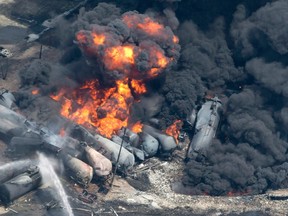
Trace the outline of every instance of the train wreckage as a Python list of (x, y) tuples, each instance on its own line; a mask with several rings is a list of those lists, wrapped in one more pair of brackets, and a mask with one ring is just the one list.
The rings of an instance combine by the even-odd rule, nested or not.
[[(15, 99), (12, 93), (2, 88), (0, 100), (0, 115), (2, 120), (0, 124), (0, 132), (2, 137), (8, 141), (7, 154), (18, 155), (24, 155), (31, 152), (42, 151), (55, 157), (63, 164), (67, 175), (78, 184), (87, 187), (95, 176), (108, 180), (114, 166), (123, 173), (127, 172), (135, 165), (136, 161), (143, 161), (147, 158), (157, 155), (170, 155), (177, 148), (177, 140), (173, 137), (147, 124), (142, 126), (142, 132), (136, 133), (125, 127), (121, 129), (109, 139), (97, 133), (93, 133), (84, 127), (69, 121), (66, 130), (70, 131), (70, 135), (61, 135), (59, 130), (40, 125), (28, 120), (22, 115), (12, 109)], [(209, 146), (216, 133), (220, 118), (220, 112), (222, 104), (218, 97), (214, 97), (206, 100), (196, 114), (194, 110), (187, 121), (194, 129), (193, 137), (188, 147), (187, 158), (194, 159), (200, 153), (204, 152)], [(0, 191), (4, 191), (0, 197), (3, 203), (7, 204), (25, 193), (38, 187), (40, 180), (37, 163), (21, 163), (21, 167), (17, 162), (12, 163), (9, 172), (1, 172), (0, 177)], [(27, 189), (19, 189), (19, 193), (14, 192), (10, 182), (18, 182), (18, 188), (23, 187)], [(67, 126), (67, 120), (59, 116), (59, 121), (64, 121)], [(181, 141), (181, 132), (178, 138)], [(24, 178), (24, 184), (20, 184)]]
[[(53, 156), (63, 164), (67, 175), (77, 183), (85, 188), (87, 187), (95, 176), (106, 178), (112, 173), (112, 164), (124, 173), (131, 169), (134, 165), (136, 160), (142, 161), (146, 158), (152, 157), (158, 153), (163, 154), (170, 154), (177, 147), (176, 140), (172, 137), (157, 129), (148, 125), (143, 125), (143, 131), (137, 134), (126, 128), (122, 128), (118, 133), (113, 135), (111, 140), (99, 134), (93, 134), (85, 128), (83, 126), (69, 122), (69, 131), (71, 132), (69, 136), (63, 136), (49, 128), (28, 120), (22, 115), (12, 109), (15, 99), (13, 94), (8, 91), (2, 89), (0, 99), (0, 117), (2, 120), (0, 123), (0, 132), (1, 136), (8, 144), (6, 151), (7, 155), (29, 156), (32, 152), (41, 151)], [(21, 163), (20, 167), (18, 162), (13, 162), (7, 170), (0, 173), (0, 190), (1, 194), (0, 199), (6, 205), (28, 192), (40, 186), (41, 178), (36, 162), (30, 163)], [(58, 118), (62, 121), (68, 121), (61, 118)]]

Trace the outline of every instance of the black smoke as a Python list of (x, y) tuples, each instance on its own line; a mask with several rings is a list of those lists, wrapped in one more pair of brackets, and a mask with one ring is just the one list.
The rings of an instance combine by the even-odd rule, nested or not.
[[(181, 59), (185, 61), (179, 63), (186, 68), (191, 67), (193, 71), (199, 70), (199, 75), (204, 86), (210, 88), (220, 87), (224, 92), (232, 87), (233, 94), (229, 97), (219, 133), (219, 140), (214, 140), (211, 146), (206, 152), (205, 159), (190, 161), (185, 168), (187, 173), (183, 178), (183, 182), (189, 189), (189, 194), (201, 194), (206, 193), (214, 195), (224, 195), (231, 191), (238, 194), (255, 193), (263, 193), (269, 188), (276, 188), (287, 187), (287, 140), (286, 119), (285, 114), (287, 110), (287, 95), (286, 84), (288, 79), (287, 70), (287, 44), (285, 39), (288, 35), (285, 25), (287, 2), (279, 0), (267, 3), (253, 12), (247, 5), (239, 4), (232, 15), (233, 19), (227, 23), (225, 29), (221, 23), (221, 18), (216, 18), (206, 30), (202, 31), (192, 22), (182, 24), (188, 26), (189, 24), (190, 34), (183, 30), (182, 34), (187, 35), (182, 42), (187, 44), (188, 38), (202, 38), (193, 43), (191, 47), (182, 45)], [(181, 39), (181, 24), (179, 31)], [(184, 58), (191, 58), (190, 62)], [(192, 60), (193, 54), (197, 57)]]
[[(43, 90), (47, 86), (51, 87), (51, 80), (46, 83), (47, 74), (63, 74), (73, 80), (80, 83), (92, 77), (101, 78), (98, 71), (94, 67), (98, 59), (87, 59), (75, 42), (75, 34), (80, 30), (93, 31), (93, 25), (106, 26), (120, 19), (123, 13), (135, 10), (141, 13), (145, 13), (167, 26), (178, 36), (181, 47), (181, 52), (178, 62), (165, 71), (165, 76), (150, 82), (154, 97), (146, 95), (144, 99), (150, 103), (137, 104), (134, 108), (136, 115), (161, 119), (163, 128), (169, 125), (176, 119), (184, 119), (199, 103), (208, 89), (222, 97), (228, 98), (225, 108), (218, 134), (202, 160), (193, 160), (187, 163), (182, 183), (186, 186), (185, 191), (190, 194), (198, 194), (225, 195), (229, 192), (242, 193), (262, 193), (271, 188), (282, 188), (287, 186), (288, 165), (287, 161), (288, 135), (288, 106), (287, 102), (288, 90), (288, 62), (287, 58), (288, 46), (288, 28), (286, 22), (288, 18), (288, 2), (284, 0), (219, 0), (215, 1), (205, 0), (200, 1), (196, 0), (166, 0), (132, 1), (106, 1), (92, 8), (81, 9), (78, 15), (72, 19), (60, 21), (57, 36), (65, 53), (59, 63), (59, 68), (46, 65), (41, 66), (43, 73), (33, 71), (30, 76), (24, 73), (23, 83), (31, 85), (38, 84)], [(36, 69), (39, 63), (34, 63)]]

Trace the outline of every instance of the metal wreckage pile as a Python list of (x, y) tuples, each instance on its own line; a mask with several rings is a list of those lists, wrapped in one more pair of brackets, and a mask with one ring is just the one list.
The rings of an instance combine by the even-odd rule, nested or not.
[[(11, 157), (22, 158), (29, 156), (29, 160), (19, 160), (4, 165), (0, 167), (0, 199), (4, 205), (8, 205), (16, 199), (22, 196), (28, 192), (39, 187), (43, 179), (38, 164), (39, 162), (34, 153), (39, 151), (55, 158), (63, 163), (67, 175), (77, 183), (85, 188), (89, 185), (94, 176), (106, 178), (106, 185), (102, 185), (105, 190), (109, 189), (108, 180), (111, 180), (112, 164), (115, 165), (114, 176), (117, 169), (123, 174), (130, 171), (135, 163), (135, 156), (138, 160), (142, 161), (146, 158), (156, 155), (160, 148), (163, 155), (170, 155), (177, 146), (174, 138), (148, 125), (143, 125), (143, 131), (138, 134), (133, 132), (127, 128), (122, 128), (117, 135), (113, 135), (111, 140), (104, 137), (98, 134), (93, 134), (84, 127), (59, 117), (63, 124), (69, 125), (69, 129), (71, 136), (62, 135), (53, 133), (48, 127), (44, 127), (28, 120), (22, 115), (15, 111), (15, 99), (12, 93), (2, 88), (0, 100), (0, 115), (1, 119), (0, 126), (1, 139), (5, 141), (8, 145), (6, 150), (6, 154)], [(85, 202), (92, 202), (96, 197), (84, 190), (84, 193), (78, 198)]]

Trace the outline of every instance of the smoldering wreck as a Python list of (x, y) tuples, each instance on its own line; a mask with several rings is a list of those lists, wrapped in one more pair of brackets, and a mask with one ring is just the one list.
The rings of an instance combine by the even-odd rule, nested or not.
[[(19, 54), (28, 47), (39, 50), (40, 55), (32, 58), (19, 70), (20, 88), (1, 89), (0, 108), (0, 125), (1, 139), (6, 143), (3, 154), (6, 165), (1, 166), (0, 180), (1, 202), (8, 208), (14, 202), (33, 193), (42, 196), (30, 198), (45, 205), (49, 215), (62, 210), (66, 214), (72, 211), (69, 203), (80, 211), (90, 214), (100, 198), (105, 197), (113, 185), (114, 177), (122, 177), (137, 188), (145, 188), (147, 182), (154, 181), (152, 176), (138, 175), (140, 171), (162, 164), (159, 170), (164, 169), (167, 159), (172, 164), (179, 161), (178, 172), (174, 171), (177, 176), (169, 181), (169, 189), (160, 190), (163, 185), (158, 182), (159, 192), (166, 198), (168, 190), (187, 195), (186, 200), (199, 200), (192, 195), (222, 196), (225, 204), (225, 196), (240, 195), (244, 207), (247, 199), (252, 200), (269, 190), (268, 198), (285, 199), (285, 195), (273, 195), (272, 189), (282, 189), (287, 187), (287, 171), (286, 92), (286, 45), (284, 40), (286, 32), (279, 29), (286, 17), (287, 2), (283, 1), (222, 1), (223, 7), (210, 2), (214, 7), (207, 7), (207, 1), (151, 1), (145, 4), (140, 1), (110, 4), (96, 1), (73, 1), (66, 10), (49, 19), (42, 19), (43, 25), (37, 25), (27, 36), (25, 43), (19, 44), (21, 48), (7, 58), (8, 49), (2, 43), (6, 61), (22, 61)], [(64, 200), (56, 201), (41, 195), (65, 190), (56, 187), (59, 177), (66, 185), (65, 191), (71, 196), (62, 195)], [(47, 189), (47, 180), (52, 172), (43, 166), (43, 152), (58, 177), (52, 177), (54, 186)], [(251, 205), (249, 209), (270, 214), (268, 210)], [(29, 16), (25, 17), (22, 13), (13, 11), (13, 16), (17, 15), (34, 23)], [(184, 8), (202, 8), (201, 16), (196, 9), (193, 14)], [(212, 98), (205, 97), (205, 92), (212, 92)], [(151, 197), (149, 205), (157, 207)], [(272, 80), (271, 71), (276, 74)], [(59, 203), (66, 207), (59, 209)], [(281, 19), (274, 18), (277, 13)]]

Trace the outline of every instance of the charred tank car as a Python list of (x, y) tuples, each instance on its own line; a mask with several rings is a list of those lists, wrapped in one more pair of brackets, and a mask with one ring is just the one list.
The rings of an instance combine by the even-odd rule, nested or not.
[(213, 137), (214, 138), (215, 137), (218, 126), (220, 119), (220, 112), (222, 105), (221, 101), (218, 97), (214, 97), (210, 99), (207, 99), (198, 112), (196, 117), (195, 126), (195, 130), (193, 138), (189, 146), (187, 154), (187, 159), (195, 159), (199, 154), (203, 154), (207, 148), (211, 145)]

